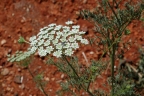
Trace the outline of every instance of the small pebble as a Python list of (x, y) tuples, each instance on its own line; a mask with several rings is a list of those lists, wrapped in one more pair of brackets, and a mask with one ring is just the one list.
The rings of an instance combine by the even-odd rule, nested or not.
[(62, 80), (59, 80), (55, 82), (59, 84), (61, 81), (62, 83)]
[(12, 13), (12, 17), (13, 16), (16, 14)]
[(21, 72), (21, 70), (22, 69), (18, 68), (18, 72)]
[(54, 5), (57, 1), (58, 0), (51, 0)]
[(75, 14), (80, 15), (80, 12), (78, 11), (75, 12), (77, 13)]
[(45, 82), (46, 81), (47, 81), (51, 80), (47, 77), (44, 77)]
[(94, 54), (93, 50), (92, 52), (91, 50), (90, 54)]
[(25, 87), (24, 83), (23, 85), (22, 83), (19, 87), (19, 88), (24, 89)]
[(4, 39), (2, 40), (1, 41), (1, 46), (5, 44), (6, 42), (6, 40)]
[(50, 93), (52, 90), (53, 89), (49, 89)]
[(6, 84), (2, 83), (2, 85), (1, 83), (2, 87), (6, 87)]
[(17, 39), (16, 41), (15, 39), (13, 43), (17, 43)]
[(3, 75), (4, 76), (9, 74), (9, 69), (8, 68), (4, 68), (3, 70), (2, 68), (1, 75)]
[(87, 2), (87, 0), (83, 0), (83, 3), (86, 4)]
[(61, 79), (64, 78), (64, 74), (62, 74), (61, 77)]
[(12, 89), (9, 87), (7, 87), (6, 90), (9, 91)]
[(8, 49), (7, 55), (10, 54), (11, 54), (12, 50), (13, 49)]
[(54, 79), (56, 78), (51, 78), (52, 81), (56, 80)]

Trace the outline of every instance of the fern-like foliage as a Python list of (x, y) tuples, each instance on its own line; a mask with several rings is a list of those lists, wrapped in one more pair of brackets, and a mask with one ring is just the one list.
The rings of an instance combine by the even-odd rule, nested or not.
[[(101, 6), (96, 8), (95, 11), (92, 12), (88, 10), (85, 10), (81, 11), (81, 16), (83, 16), (86, 20), (90, 20), (90, 21), (94, 22), (96, 30), (96, 32), (100, 33), (102, 37), (104, 37), (107, 43), (106, 44), (110, 45), (113, 41), (113, 39), (120, 38), (123, 34), (124, 31), (125, 33), (126, 28), (131, 22), (133, 20), (139, 19), (144, 8), (143, 6), (144, 6), (143, 2), (138, 2), (138, 4), (132, 4), (132, 2), (127, 2), (124, 4), (124, 8), (120, 8), (119, 6), (123, 6), (119, 4), (121, 4), (122, 0), (113, 0), (114, 3), (115, 1), (116, 6), (115, 6), (107, 0), (101, 0), (103, 1), (99, 2)], [(119, 42), (119, 40), (116, 41)]]

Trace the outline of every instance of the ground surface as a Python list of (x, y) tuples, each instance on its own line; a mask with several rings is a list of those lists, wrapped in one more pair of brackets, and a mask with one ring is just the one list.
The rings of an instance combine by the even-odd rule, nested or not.
[[(93, 25), (89, 22), (83, 19), (78, 16), (80, 10), (85, 9), (93, 10), (97, 4), (96, 3), (97, 0), (0, 0), (0, 71), (4, 74), (0, 74), (0, 96), (44, 96), (38, 89), (32, 79), (32, 78), (27, 70), (20, 67), (14, 63), (7, 62), (7, 54), (13, 54), (17, 50), (25, 50), (28, 46), (25, 44), (20, 46), (17, 42), (19, 36), (22, 36), (28, 40), (30, 36), (36, 35), (39, 31), (39, 29), (51, 23), (63, 24), (69, 20), (73, 20), (77, 24), (81, 25), (81, 30), (89, 32), (86, 36), (92, 37), (94, 33), (93, 29)], [(138, 60), (139, 53), (138, 49), (144, 47), (144, 28), (142, 22), (138, 21), (134, 21), (128, 26), (132, 33), (128, 36), (122, 38), (123, 42), (130, 42), (130, 45), (127, 45), (125, 48), (121, 46), (124, 51), (124, 60), (132, 61), (135, 65)], [(36, 56), (36, 59), (29, 66), (34, 75), (42, 72), (44, 73), (44, 79), (48, 82), (45, 89), (50, 96), (55, 96), (57, 91), (60, 87), (59, 82), (65, 78), (64, 74), (57, 72), (57, 68), (55, 66), (51, 66), (44, 64), (44, 60)], [(89, 63), (91, 59), (98, 59), (102, 52), (98, 46), (93, 47), (89, 46), (82, 46), (75, 54), (79, 57), (82, 64), (89, 66), (81, 53), (85, 53)], [(95, 84), (95, 88), (101, 88), (107, 90), (109, 89), (105, 87), (102, 87), (102, 83), (106, 82), (106, 77), (109, 76), (109, 72), (105, 72), (102, 78), (99, 78), (97, 84)], [(83, 92), (80, 96), (86, 96), (86, 93)], [(20, 80), (15, 80), (22, 77), (23, 79), (21, 83)]]

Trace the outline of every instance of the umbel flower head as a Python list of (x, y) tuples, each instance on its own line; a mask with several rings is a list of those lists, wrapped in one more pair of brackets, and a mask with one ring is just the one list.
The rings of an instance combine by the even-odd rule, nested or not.
[(62, 56), (62, 55), (71, 56), (78, 47), (79, 49), (79, 43), (86, 44), (88, 44), (88, 40), (83, 38), (82, 37), (83, 33), (84, 34), (86, 33), (82, 31), (79, 31), (80, 26), (78, 25), (73, 25), (72, 27), (73, 22), (71, 21), (67, 21), (66, 24), (67, 26), (58, 25), (54, 24), (54, 23), (47, 26), (43, 28), (41, 28), (39, 33), (35, 36), (30, 37), (29, 42), (30, 42), (30, 46), (29, 50), (32, 54), (36, 52), (37, 51), (40, 56), (45, 56), (49, 54), (51, 54), (56, 57), (58, 58)]
[(62, 55), (71, 56), (74, 52), (75, 50), (79, 48), (79, 43), (86, 44), (88, 44), (89, 43), (87, 39), (82, 38), (82, 35), (86, 33), (82, 31), (79, 31), (80, 26), (78, 25), (73, 25), (72, 27), (73, 22), (71, 21), (69, 21), (65, 23), (67, 26), (58, 25), (54, 24), (50, 24), (47, 26), (39, 30), (41, 31), (35, 36), (30, 37), (29, 41), (26, 41), (22, 36), (18, 41), (19, 43), (23, 43), (25, 42), (30, 44), (30, 46), (26, 52), (23, 52), (19, 51), (15, 53), (17, 54), (10, 56), (12, 57), (8, 56), (8, 61), (13, 62), (17, 61), (16, 62), (24, 60), (28, 57), (29, 57), (36, 52), (41, 56), (47, 56), (48, 54), (52, 54), (54, 56), (58, 58), (62, 56)]

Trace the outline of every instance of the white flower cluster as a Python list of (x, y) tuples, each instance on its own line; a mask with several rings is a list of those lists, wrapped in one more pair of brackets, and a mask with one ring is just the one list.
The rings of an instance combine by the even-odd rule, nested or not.
[(31, 53), (35, 53), (37, 51), (40, 56), (46, 56), (48, 54), (52, 54), (58, 58), (62, 56), (62, 54), (64, 55), (71, 56), (78, 47), (79, 49), (79, 45), (78, 42), (82, 43), (83, 44), (88, 44), (88, 40), (82, 38), (82, 34), (85, 34), (85, 32), (81, 31), (79, 31), (80, 26), (78, 25), (76, 25), (72, 26), (73, 22), (71, 21), (70, 21), (66, 22), (66, 24), (67, 26), (58, 25), (54, 24), (51, 24), (39, 30), (41, 31), (36, 35), (38, 36), (34, 36), (30, 37), (29, 42), (30, 40), (30, 51)]

